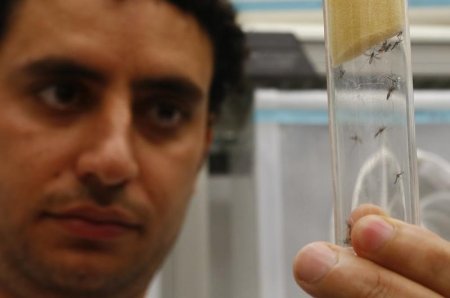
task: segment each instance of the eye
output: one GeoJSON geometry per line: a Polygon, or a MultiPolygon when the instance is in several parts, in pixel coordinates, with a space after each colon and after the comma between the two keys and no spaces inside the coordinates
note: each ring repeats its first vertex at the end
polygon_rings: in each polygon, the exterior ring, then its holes
{"type": "Polygon", "coordinates": [[[50,84],[40,89],[37,94],[38,99],[42,102],[47,106],[52,109],[60,111],[71,111],[75,110],[81,106],[86,103],[87,97],[87,92],[84,87],[80,84],[74,83],[57,83],[53,84],[50,84]]]}
{"type": "Polygon", "coordinates": [[[183,121],[186,116],[184,112],[176,104],[170,103],[155,103],[149,106],[145,116],[149,119],[146,119],[153,125],[163,128],[168,129],[177,127],[183,121]]]}

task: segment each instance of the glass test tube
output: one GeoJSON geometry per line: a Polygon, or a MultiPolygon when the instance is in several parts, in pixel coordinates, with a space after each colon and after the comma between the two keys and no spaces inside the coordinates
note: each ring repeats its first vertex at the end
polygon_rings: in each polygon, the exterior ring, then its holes
{"type": "Polygon", "coordinates": [[[334,218],[336,243],[342,245],[351,245],[348,219],[352,210],[361,204],[368,203],[382,207],[391,216],[412,223],[418,223],[418,185],[416,169],[416,154],[414,124],[414,115],[409,30],[407,19],[407,3],[403,0],[324,0],[325,32],[327,51],[327,69],[330,131],[332,151],[335,204],[334,218]]]}

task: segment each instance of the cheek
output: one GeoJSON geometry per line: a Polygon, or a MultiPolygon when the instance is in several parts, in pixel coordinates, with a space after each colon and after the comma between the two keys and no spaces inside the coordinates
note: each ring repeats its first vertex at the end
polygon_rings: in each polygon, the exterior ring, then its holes
{"type": "Polygon", "coordinates": [[[0,148],[3,154],[0,157],[0,161],[1,165],[0,170],[0,226],[2,237],[6,234],[15,235],[22,238],[26,233],[25,228],[31,226],[37,213],[38,205],[38,197],[45,179],[45,168],[38,167],[38,161],[44,157],[44,154],[33,154],[33,144],[26,145],[23,141],[10,140],[11,145],[5,146],[1,143],[0,148]]]}
{"type": "Polygon", "coordinates": [[[8,115],[0,115],[0,117],[5,116],[0,123],[0,204],[2,207],[0,210],[0,221],[9,221],[13,224],[22,224],[34,220],[33,217],[39,207],[39,198],[45,192],[45,188],[54,181],[63,170],[64,165],[67,165],[68,160],[69,148],[64,140],[70,133],[66,131],[66,137],[62,134],[48,133],[37,125],[28,125],[25,121],[15,122],[8,118],[8,115]]]}
{"type": "Polygon", "coordinates": [[[156,193],[156,196],[150,196],[154,201],[160,211],[171,211],[172,206],[175,210],[177,205],[185,205],[193,191],[200,162],[200,158],[197,152],[186,151],[181,154],[159,155],[154,154],[153,157],[148,157],[142,164],[142,174],[144,187],[148,189],[148,193],[156,193]]]}
{"type": "Polygon", "coordinates": [[[154,206],[158,217],[163,217],[170,221],[174,217],[183,217],[187,205],[194,189],[196,178],[202,162],[204,153],[204,147],[198,139],[197,142],[193,141],[163,146],[155,146],[147,149],[145,154],[140,154],[142,157],[140,162],[142,183],[151,202],[154,206]]]}
{"type": "Polygon", "coordinates": [[[3,153],[0,158],[1,167],[0,172],[0,219],[2,229],[5,225],[22,226],[26,222],[33,220],[32,216],[34,216],[37,208],[38,198],[47,179],[49,167],[45,157],[50,156],[38,150],[34,151],[33,144],[24,145],[19,142],[13,142],[14,146],[7,146],[11,148],[6,148],[0,145],[0,149],[3,153]],[[47,164],[47,167],[41,167],[42,164],[47,164]]]}
{"type": "Polygon", "coordinates": [[[16,110],[10,110],[0,114],[0,153],[0,160],[3,165],[0,170],[1,178],[5,178],[12,183],[16,180],[17,183],[33,183],[46,178],[46,172],[48,172],[63,153],[68,152],[63,147],[66,136],[68,132],[58,134],[50,130],[39,122],[16,110]]]}
{"type": "Polygon", "coordinates": [[[172,247],[184,220],[186,211],[193,191],[200,162],[200,155],[196,149],[192,151],[185,147],[186,151],[181,152],[177,150],[161,153],[149,153],[142,162],[141,175],[141,184],[145,190],[146,196],[153,209],[153,219],[149,229],[154,238],[154,242],[160,247],[159,251],[166,253],[172,247]]]}
{"type": "Polygon", "coordinates": [[[35,195],[40,192],[45,185],[56,177],[62,170],[64,155],[66,151],[58,145],[57,138],[45,138],[31,135],[23,138],[10,138],[7,145],[1,143],[0,148],[3,154],[0,158],[2,165],[0,173],[1,184],[12,191],[16,191],[20,193],[27,193],[31,195],[35,195]]]}

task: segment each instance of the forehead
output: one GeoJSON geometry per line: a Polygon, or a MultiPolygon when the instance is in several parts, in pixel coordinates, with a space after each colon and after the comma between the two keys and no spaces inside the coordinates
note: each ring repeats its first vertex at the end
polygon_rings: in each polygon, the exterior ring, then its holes
{"type": "Polygon", "coordinates": [[[164,71],[179,71],[196,78],[199,83],[210,80],[213,62],[212,45],[207,35],[193,16],[182,11],[172,4],[162,0],[25,0],[17,8],[10,23],[10,29],[5,37],[0,53],[3,58],[15,55],[17,63],[26,63],[43,55],[58,55],[71,56],[102,67],[126,66],[128,72],[149,72],[153,70],[164,71]]]}

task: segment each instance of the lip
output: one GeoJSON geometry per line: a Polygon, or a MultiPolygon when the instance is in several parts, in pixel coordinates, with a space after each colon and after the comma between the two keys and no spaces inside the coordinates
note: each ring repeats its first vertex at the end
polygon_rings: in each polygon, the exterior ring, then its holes
{"type": "Polygon", "coordinates": [[[126,212],[116,208],[105,208],[89,206],[81,206],[60,211],[45,212],[44,217],[52,220],[58,224],[58,226],[71,235],[80,238],[95,240],[113,240],[124,236],[130,233],[135,233],[140,231],[140,224],[134,220],[126,212]]]}

